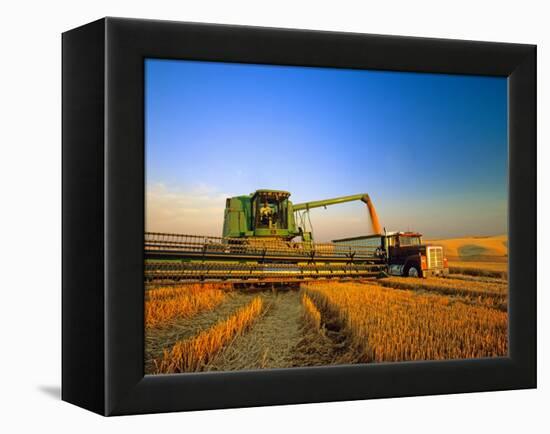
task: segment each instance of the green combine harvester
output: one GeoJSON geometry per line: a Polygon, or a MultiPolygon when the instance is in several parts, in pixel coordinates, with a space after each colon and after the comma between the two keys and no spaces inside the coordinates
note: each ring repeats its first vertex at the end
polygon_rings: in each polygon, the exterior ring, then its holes
{"type": "Polygon", "coordinates": [[[145,277],[147,281],[177,282],[182,281],[225,281],[239,283],[257,283],[294,282],[315,279],[345,279],[375,277],[385,271],[384,253],[374,246],[350,246],[331,243],[316,243],[312,233],[308,210],[354,201],[361,201],[365,203],[369,212],[374,234],[381,235],[380,227],[374,207],[367,193],[316,201],[294,204],[289,200],[290,192],[275,190],[258,190],[252,194],[233,197],[226,200],[222,237],[215,237],[179,234],[145,233],[145,277]]]}
{"type": "Polygon", "coordinates": [[[370,209],[374,209],[368,195],[364,194],[353,195],[317,201],[294,204],[289,200],[290,193],[285,191],[269,190],[259,190],[251,194],[226,199],[223,233],[223,238],[244,238],[250,240],[276,240],[289,241],[299,236],[304,243],[313,241],[312,232],[304,230],[307,223],[306,218],[310,209],[329,206],[354,201],[363,201],[370,209]]]}

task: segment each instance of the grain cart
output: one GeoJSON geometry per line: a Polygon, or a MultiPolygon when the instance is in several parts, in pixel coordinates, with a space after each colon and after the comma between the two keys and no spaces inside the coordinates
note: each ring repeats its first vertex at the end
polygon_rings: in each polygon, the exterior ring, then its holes
{"type": "Polygon", "coordinates": [[[386,232],[388,233],[334,240],[334,245],[345,248],[375,248],[378,256],[384,259],[387,266],[387,272],[392,275],[414,277],[445,276],[449,274],[448,264],[442,246],[426,244],[422,243],[422,234],[415,232],[386,232]]]}

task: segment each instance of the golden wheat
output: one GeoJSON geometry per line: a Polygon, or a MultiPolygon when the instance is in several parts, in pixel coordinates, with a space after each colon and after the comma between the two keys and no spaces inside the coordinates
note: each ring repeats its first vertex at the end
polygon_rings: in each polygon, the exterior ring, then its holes
{"type": "Polygon", "coordinates": [[[449,299],[440,295],[420,294],[410,291],[396,290],[369,284],[353,284],[334,283],[326,284],[308,285],[306,291],[319,308],[336,316],[351,338],[351,345],[364,361],[369,362],[420,360],[456,359],[502,356],[507,355],[507,314],[493,309],[461,303],[449,303],[449,299]]]}
{"type": "Polygon", "coordinates": [[[247,305],[240,309],[233,315],[210,328],[201,332],[195,337],[177,342],[170,350],[165,350],[161,359],[155,361],[155,373],[175,373],[199,371],[212,360],[214,356],[220,352],[226,344],[230,342],[235,336],[240,335],[250,328],[250,327],[262,312],[264,307],[261,297],[256,297],[247,305]]]}
{"type": "Polygon", "coordinates": [[[312,326],[315,330],[320,330],[321,324],[321,315],[319,311],[315,305],[307,294],[303,293],[301,298],[302,304],[304,308],[304,318],[308,324],[312,326]]]}
{"type": "Polygon", "coordinates": [[[145,303],[145,327],[156,327],[176,318],[182,317],[189,318],[202,311],[213,309],[225,299],[225,294],[221,287],[211,284],[199,285],[201,284],[194,284],[174,287],[164,287],[147,291],[145,303]]]}

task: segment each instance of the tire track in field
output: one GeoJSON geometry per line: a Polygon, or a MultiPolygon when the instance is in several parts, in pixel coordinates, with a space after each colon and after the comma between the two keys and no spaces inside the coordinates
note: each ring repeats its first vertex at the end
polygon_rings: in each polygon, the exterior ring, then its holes
{"type": "Polygon", "coordinates": [[[280,292],[276,295],[265,293],[261,295],[268,309],[264,315],[247,334],[238,337],[215,358],[205,369],[209,371],[228,371],[271,368],[285,368],[294,366],[295,348],[303,337],[302,308],[298,292],[294,291],[280,292]]]}

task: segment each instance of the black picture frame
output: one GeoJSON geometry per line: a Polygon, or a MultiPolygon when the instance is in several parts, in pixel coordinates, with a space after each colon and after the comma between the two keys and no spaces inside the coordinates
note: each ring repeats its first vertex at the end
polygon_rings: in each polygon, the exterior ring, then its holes
{"type": "Polygon", "coordinates": [[[536,387],[536,46],[529,45],[295,30],[113,18],[105,18],[62,34],[63,199],[62,318],[62,399],[103,415],[113,415],[300,403],[516,389],[536,387]],[[509,138],[509,358],[391,363],[252,371],[144,376],[143,257],[144,229],[144,58],[189,59],[249,63],[498,76],[508,77],[509,138]]]}

